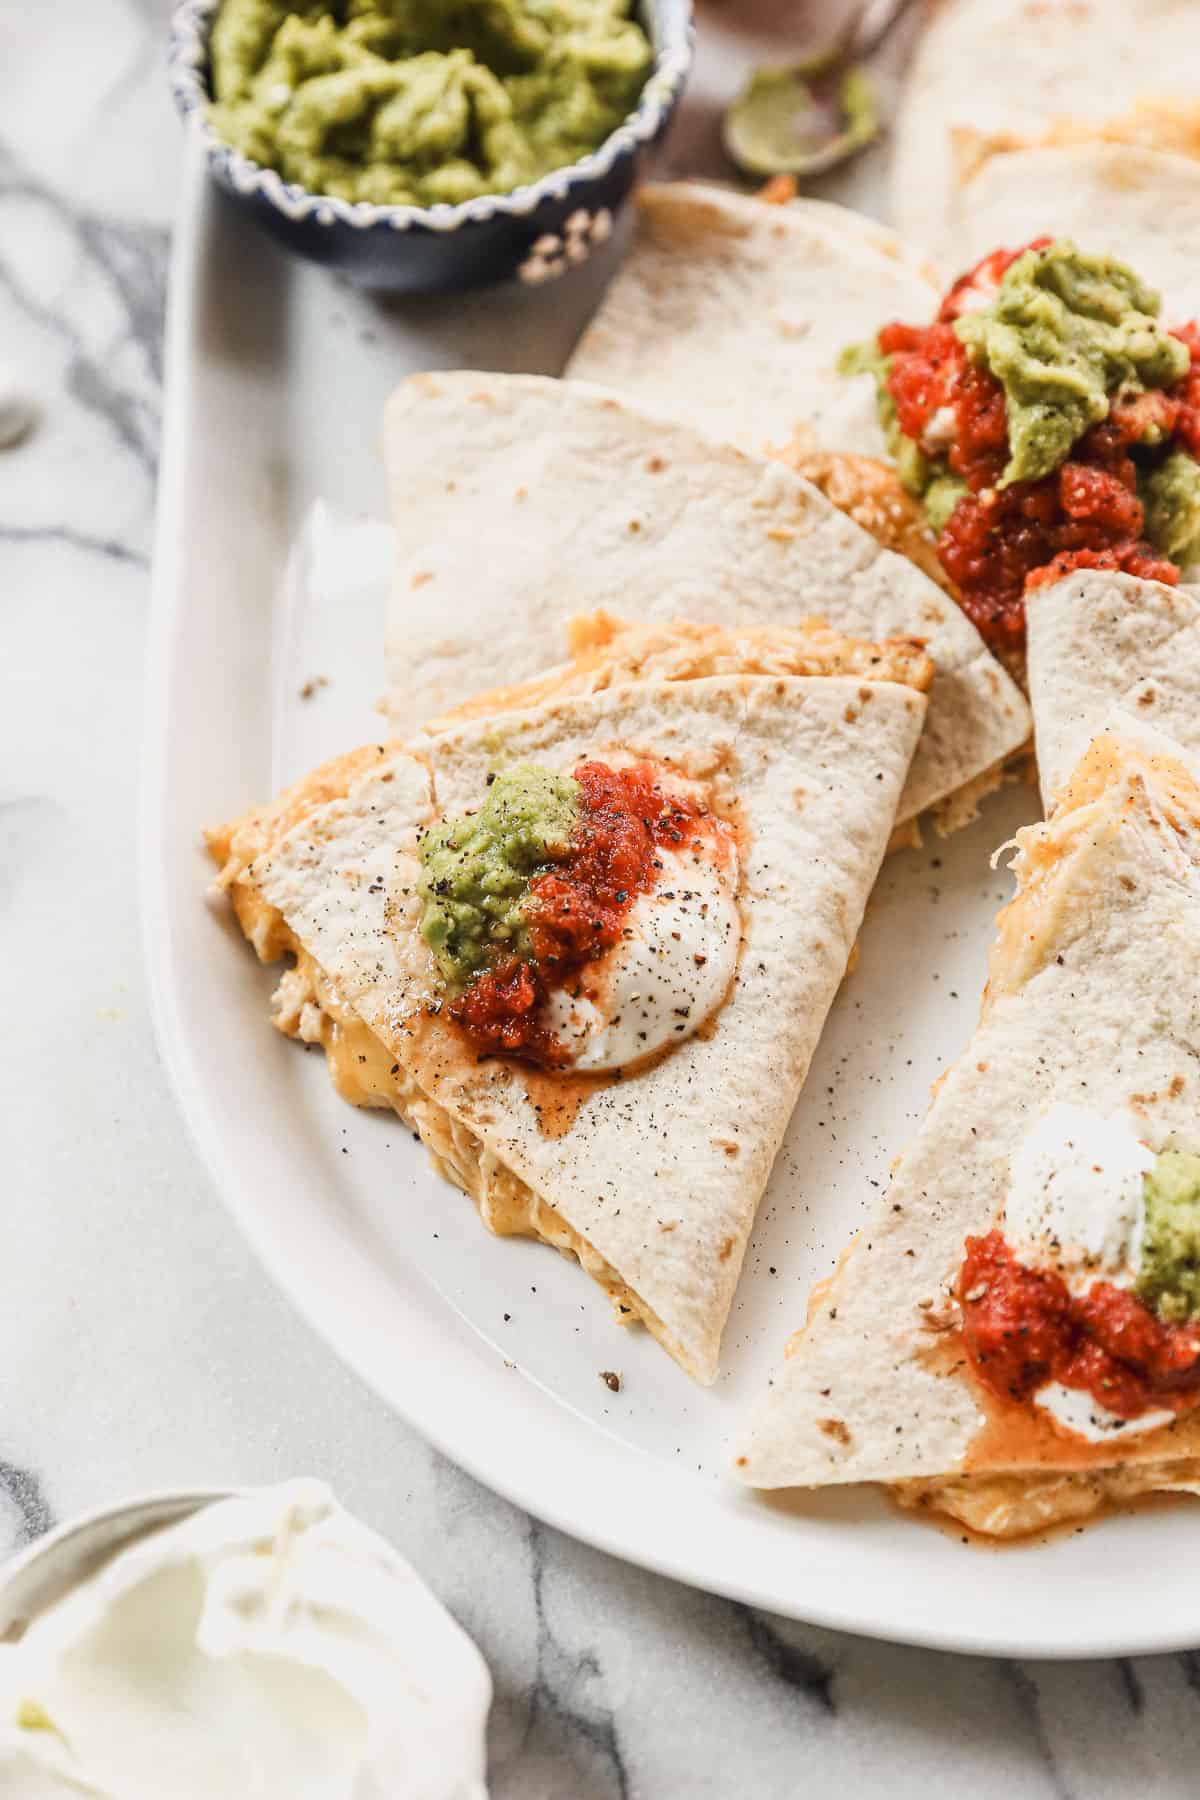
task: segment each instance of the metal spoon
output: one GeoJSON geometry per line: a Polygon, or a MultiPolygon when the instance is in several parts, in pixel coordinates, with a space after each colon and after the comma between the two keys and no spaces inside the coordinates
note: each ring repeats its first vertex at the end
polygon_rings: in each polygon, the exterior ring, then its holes
{"type": "Polygon", "coordinates": [[[823,50],[788,65],[758,67],[724,115],[722,133],[725,151],[742,172],[755,177],[813,176],[846,161],[875,139],[880,129],[878,90],[873,77],[860,65],[877,52],[915,0],[866,0],[855,8],[836,38],[823,50]]]}
{"type": "Polygon", "coordinates": [[[95,1509],[63,1524],[37,1540],[5,1564],[0,1575],[0,1644],[19,1640],[29,1622],[132,1541],[183,1518],[213,1502],[230,1497],[228,1489],[167,1490],[95,1509]]]}

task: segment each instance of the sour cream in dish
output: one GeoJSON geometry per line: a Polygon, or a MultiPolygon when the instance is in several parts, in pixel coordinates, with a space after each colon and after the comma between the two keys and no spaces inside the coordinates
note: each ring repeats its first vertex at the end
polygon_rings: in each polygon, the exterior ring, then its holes
{"type": "Polygon", "coordinates": [[[0,1646],[0,1796],[23,1800],[225,1800],[258,1795],[319,1800],[486,1800],[483,1733],[491,1696],[490,1678],[476,1648],[408,1565],[387,1543],[344,1510],[323,1484],[304,1480],[215,1502],[177,1524],[136,1539],[35,1618],[17,1642],[0,1646]]]}

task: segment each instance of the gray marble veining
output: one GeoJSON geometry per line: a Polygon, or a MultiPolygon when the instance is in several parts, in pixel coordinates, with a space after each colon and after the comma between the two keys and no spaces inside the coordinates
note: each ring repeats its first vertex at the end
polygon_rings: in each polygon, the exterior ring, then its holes
{"type": "Polygon", "coordinates": [[[10,6],[0,16],[0,357],[19,371],[43,410],[38,432],[0,460],[0,918],[6,1229],[0,1288],[0,1549],[13,1550],[67,1514],[136,1489],[321,1473],[406,1551],[478,1640],[493,1670],[492,1783],[497,1800],[663,1800],[676,1796],[926,1796],[933,1789],[1014,1800],[1193,1796],[1200,1753],[1200,1654],[1066,1667],[957,1658],[875,1644],[797,1625],[653,1578],[538,1525],[452,1468],[378,1404],[289,1310],[242,1245],[183,1134],[156,1055],[144,997],[135,894],[135,829],[147,575],[161,402],[163,300],[178,141],[160,70],[163,0],[67,0],[52,10],[10,6]]]}

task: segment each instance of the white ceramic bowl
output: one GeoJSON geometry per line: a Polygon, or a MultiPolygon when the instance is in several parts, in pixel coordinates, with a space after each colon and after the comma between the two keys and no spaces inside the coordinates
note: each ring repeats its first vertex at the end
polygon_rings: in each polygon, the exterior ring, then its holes
{"type": "Polygon", "coordinates": [[[691,62],[693,37],[691,0],[638,0],[637,11],[651,41],[654,64],[633,111],[591,154],[514,191],[429,207],[356,203],[302,189],[223,143],[208,126],[208,41],[220,0],[179,0],[172,17],[168,54],[171,87],[178,109],[200,136],[211,175],[241,209],[292,252],[338,270],[360,285],[394,291],[423,292],[455,291],[515,278],[535,285],[568,270],[608,238],[613,219],[629,195],[644,157],[663,137],[680,98],[691,62]]]}

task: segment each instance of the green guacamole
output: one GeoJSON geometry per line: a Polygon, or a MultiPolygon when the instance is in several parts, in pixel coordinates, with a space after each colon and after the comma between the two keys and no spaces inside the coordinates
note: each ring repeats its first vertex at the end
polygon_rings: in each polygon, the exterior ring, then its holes
{"type": "Polygon", "coordinates": [[[906,436],[900,429],[892,396],[886,385],[892,359],[872,343],[850,345],[842,352],[837,365],[839,373],[847,377],[867,373],[875,380],[877,413],[888,451],[894,460],[899,477],[905,487],[923,500],[929,524],[935,533],[940,533],[959,500],[968,491],[966,482],[950,471],[944,458],[928,459],[914,440],[906,436]]]}
{"type": "Polygon", "coordinates": [[[1170,386],[1188,372],[1189,352],[1159,322],[1160,299],[1130,268],[1111,258],[1085,255],[1065,240],[1041,250],[1029,250],[1009,267],[990,306],[960,317],[954,329],[974,360],[984,363],[1005,388],[1010,454],[1000,485],[1038,479],[1056,470],[1075,443],[1091,426],[1106,418],[1111,396],[1170,386]]]}
{"type": "Polygon", "coordinates": [[[593,151],[635,106],[652,61],[649,40],[631,16],[633,0],[261,0],[223,0],[212,32],[212,126],[217,135],[256,162],[312,191],[370,203],[433,205],[510,191],[593,151]]]}
{"type": "Polygon", "coordinates": [[[1166,1151],[1158,1155],[1153,1170],[1144,1176],[1145,1227],[1139,1272],[1135,1290],[1139,1298],[1168,1323],[1184,1323],[1200,1314],[1200,1156],[1188,1152],[1166,1151]]]}
{"type": "Polygon", "coordinates": [[[1145,474],[1139,483],[1139,495],[1145,507],[1147,538],[1164,554],[1184,569],[1200,561],[1200,466],[1187,452],[1175,451],[1168,455],[1161,465],[1145,474]]]}
{"type": "MultiPolygon", "coordinates": [[[[1055,473],[1090,427],[1107,418],[1114,400],[1172,386],[1188,372],[1187,346],[1161,326],[1159,297],[1127,266],[1111,258],[1088,255],[1064,239],[1025,253],[1008,267],[990,304],[954,320],[954,329],[972,361],[985,365],[1005,389],[1009,456],[998,486],[1037,481],[1055,473]]],[[[1171,443],[1160,425],[1150,423],[1130,450],[1137,472],[1137,492],[1145,510],[1144,537],[1164,556],[1184,568],[1200,560],[1200,463],[1171,443]]],[[[841,356],[838,367],[846,377],[868,372],[875,381],[878,419],[901,482],[924,503],[930,528],[940,535],[968,488],[940,444],[922,446],[902,431],[887,383],[894,359],[872,343],[852,345],[841,356]]]]}
{"type": "Polygon", "coordinates": [[[578,815],[578,783],[533,764],[518,764],[490,778],[486,796],[478,810],[429,828],[421,841],[418,891],[423,901],[421,930],[447,983],[460,988],[501,954],[527,955],[529,947],[523,908],[530,880],[566,850],[578,815]]]}

